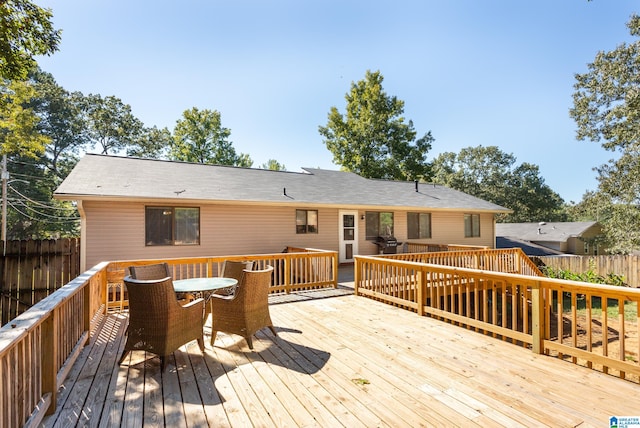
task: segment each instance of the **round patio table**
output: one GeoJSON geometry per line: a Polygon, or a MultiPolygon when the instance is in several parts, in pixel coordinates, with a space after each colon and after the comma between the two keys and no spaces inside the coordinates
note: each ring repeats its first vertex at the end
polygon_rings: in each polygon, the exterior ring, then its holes
{"type": "MultiPolygon", "coordinates": [[[[203,297],[205,301],[205,309],[208,302],[210,305],[210,311],[213,318],[212,304],[210,301],[212,294],[222,290],[237,286],[238,281],[236,279],[223,277],[200,277],[173,281],[174,290],[178,293],[189,293],[203,297]]],[[[206,308],[203,314],[203,324],[206,320],[206,308]]]]}

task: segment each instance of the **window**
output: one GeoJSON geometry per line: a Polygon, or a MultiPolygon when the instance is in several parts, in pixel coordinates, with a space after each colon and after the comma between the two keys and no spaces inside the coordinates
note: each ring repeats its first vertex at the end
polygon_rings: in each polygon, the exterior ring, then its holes
{"type": "Polygon", "coordinates": [[[145,212],[145,240],[147,246],[182,245],[198,245],[200,236],[200,217],[199,208],[171,207],[151,207],[147,206],[145,212]]]}
{"type": "Polygon", "coordinates": [[[464,219],[465,237],[480,237],[480,214],[464,214],[464,219]]]}
{"type": "Polygon", "coordinates": [[[408,231],[408,238],[410,239],[431,238],[431,213],[422,213],[410,212],[407,213],[408,231]]]}
{"type": "Polygon", "coordinates": [[[366,240],[374,240],[379,236],[393,236],[394,232],[393,227],[394,225],[392,212],[366,212],[366,240]]]}
{"type": "Polygon", "coordinates": [[[296,210],[296,233],[299,234],[314,233],[318,233],[318,210],[296,210]]]}

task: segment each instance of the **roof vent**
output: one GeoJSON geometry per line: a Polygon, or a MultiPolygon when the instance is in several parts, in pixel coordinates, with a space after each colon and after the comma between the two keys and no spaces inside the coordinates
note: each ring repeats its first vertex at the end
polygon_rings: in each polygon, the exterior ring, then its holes
{"type": "Polygon", "coordinates": [[[415,192],[418,192],[419,191],[418,184],[419,184],[418,180],[415,180],[415,192]]]}

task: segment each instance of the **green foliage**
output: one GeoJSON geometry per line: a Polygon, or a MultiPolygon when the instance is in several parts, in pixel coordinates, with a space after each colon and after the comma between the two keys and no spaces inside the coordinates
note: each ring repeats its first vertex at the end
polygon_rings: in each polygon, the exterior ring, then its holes
{"type": "MultiPolygon", "coordinates": [[[[618,157],[596,168],[599,183],[597,194],[586,194],[581,205],[593,211],[593,201],[597,201],[598,220],[605,226],[605,232],[612,245],[612,252],[629,252],[640,247],[640,214],[637,209],[640,202],[640,112],[640,89],[638,85],[640,78],[640,41],[636,40],[632,43],[623,43],[609,52],[598,52],[593,62],[588,65],[588,72],[575,75],[576,82],[574,86],[573,103],[570,113],[577,126],[577,138],[601,143],[602,147],[608,150],[618,152],[618,157]]],[[[634,14],[627,25],[632,36],[640,36],[640,17],[634,14]]]]}
{"type": "Polygon", "coordinates": [[[85,97],[84,106],[86,133],[89,147],[100,146],[102,154],[116,154],[135,144],[140,139],[143,132],[143,123],[132,114],[130,106],[114,96],[103,97],[97,94],[90,94],[85,97]]]}
{"type": "Polygon", "coordinates": [[[566,221],[563,201],[544,181],[540,175],[538,166],[527,163],[515,166],[516,157],[502,151],[496,146],[463,148],[458,154],[451,152],[441,153],[433,162],[433,181],[466,193],[511,209],[513,213],[500,216],[499,221],[510,222],[566,221]]]}
{"type": "Polygon", "coordinates": [[[430,164],[425,159],[434,139],[429,132],[417,140],[412,121],[406,122],[402,115],[404,111],[404,102],[385,93],[382,87],[383,76],[378,72],[367,71],[364,80],[351,84],[351,90],[345,97],[347,103],[345,115],[341,114],[335,106],[330,108],[327,125],[319,127],[319,132],[324,138],[324,144],[332,152],[334,162],[340,165],[343,170],[354,172],[366,178],[376,178],[401,180],[430,179],[430,164]]]}
{"type": "Polygon", "coordinates": [[[562,269],[558,269],[548,266],[543,266],[541,270],[545,276],[552,278],[584,282],[588,283],[603,284],[619,286],[629,286],[625,281],[624,276],[618,275],[613,273],[609,273],[603,276],[598,274],[592,269],[582,273],[576,273],[562,269]]]}
{"type": "Polygon", "coordinates": [[[158,129],[156,126],[149,128],[144,128],[141,133],[138,139],[131,144],[127,149],[127,156],[143,158],[158,159],[168,159],[168,152],[173,140],[171,133],[167,128],[158,129]]]}
{"type": "Polygon", "coordinates": [[[237,155],[232,143],[228,139],[231,133],[229,129],[222,126],[219,111],[201,110],[195,107],[190,110],[186,110],[183,114],[183,118],[177,122],[174,132],[173,142],[170,151],[170,158],[174,160],[210,164],[228,165],[248,167],[253,163],[247,154],[237,155]]]}
{"type": "Polygon", "coordinates": [[[12,79],[21,80],[26,78],[28,72],[35,64],[34,55],[50,55],[57,50],[60,39],[60,30],[54,30],[51,20],[52,14],[49,9],[44,9],[27,0],[5,0],[0,2],[0,79],[12,79]]]}
{"type": "Polygon", "coordinates": [[[280,164],[277,160],[273,159],[269,159],[268,161],[260,166],[261,169],[266,169],[276,171],[286,171],[286,167],[282,164],[280,164]]]}
{"type": "Polygon", "coordinates": [[[19,154],[35,158],[45,150],[45,145],[51,140],[39,132],[38,128],[39,118],[28,105],[36,94],[32,85],[23,81],[12,81],[5,85],[0,86],[0,155],[19,154]]]}

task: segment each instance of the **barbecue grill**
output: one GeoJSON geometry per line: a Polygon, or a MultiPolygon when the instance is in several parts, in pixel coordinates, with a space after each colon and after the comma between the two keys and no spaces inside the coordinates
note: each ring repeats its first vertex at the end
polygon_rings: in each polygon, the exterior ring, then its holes
{"type": "Polygon", "coordinates": [[[378,246],[380,254],[393,254],[397,253],[397,248],[400,244],[394,236],[388,235],[390,236],[378,236],[373,243],[378,246]]]}

